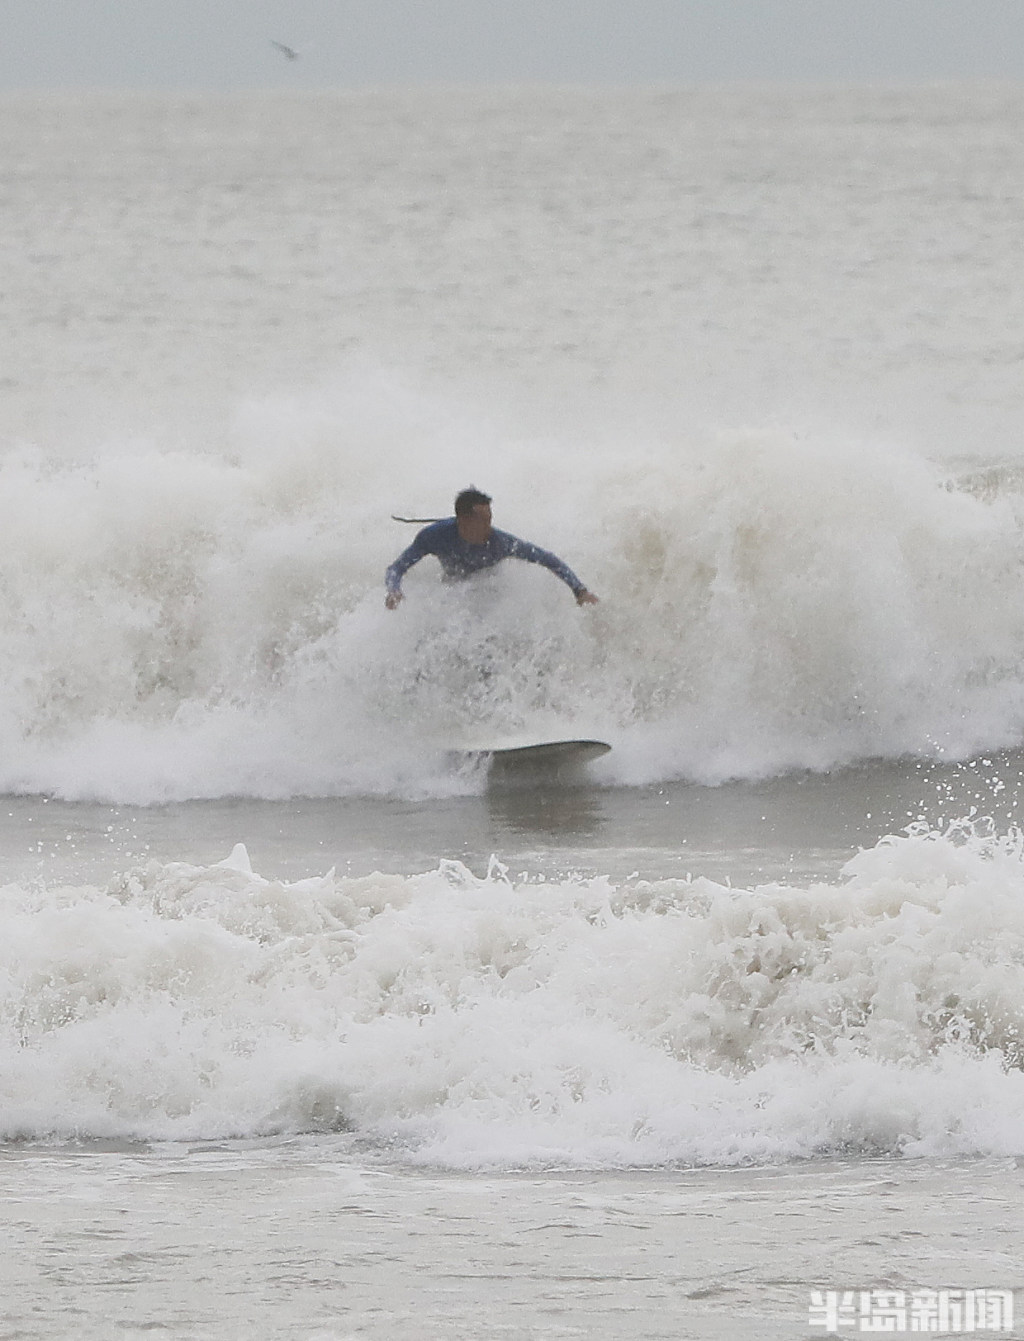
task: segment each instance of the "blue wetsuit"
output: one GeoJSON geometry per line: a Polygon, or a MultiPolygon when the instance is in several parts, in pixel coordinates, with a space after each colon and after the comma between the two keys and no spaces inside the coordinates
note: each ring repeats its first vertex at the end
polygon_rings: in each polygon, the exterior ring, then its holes
{"type": "Polygon", "coordinates": [[[386,571],[386,584],[389,594],[400,594],[401,581],[407,570],[427,555],[436,556],[441,564],[444,581],[449,582],[462,580],[480,571],[492,567],[507,558],[517,558],[546,567],[570,587],[575,595],[586,590],[585,586],[566,564],[552,553],[503,531],[492,528],[487,541],[482,544],[471,544],[459,536],[456,517],[450,517],[424,527],[386,571]]]}

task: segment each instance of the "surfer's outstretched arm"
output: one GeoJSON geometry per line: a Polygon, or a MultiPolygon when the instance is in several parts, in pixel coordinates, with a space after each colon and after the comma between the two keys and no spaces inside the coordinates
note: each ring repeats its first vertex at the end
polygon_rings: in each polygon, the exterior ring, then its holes
{"type": "Polygon", "coordinates": [[[408,569],[421,559],[425,555],[417,549],[417,540],[405,549],[388,568],[385,575],[386,594],[385,603],[388,609],[394,609],[404,599],[401,590],[401,580],[408,569]]]}
{"type": "Polygon", "coordinates": [[[588,590],[575,573],[555,554],[536,545],[505,533],[494,532],[505,541],[508,556],[517,558],[546,567],[571,589],[579,605],[596,604],[599,599],[588,590]]]}
{"type": "Polygon", "coordinates": [[[388,568],[385,576],[386,592],[385,603],[388,609],[395,609],[402,600],[401,582],[406,572],[428,554],[436,553],[436,542],[437,524],[426,527],[418,533],[412,542],[394,561],[388,568]]]}

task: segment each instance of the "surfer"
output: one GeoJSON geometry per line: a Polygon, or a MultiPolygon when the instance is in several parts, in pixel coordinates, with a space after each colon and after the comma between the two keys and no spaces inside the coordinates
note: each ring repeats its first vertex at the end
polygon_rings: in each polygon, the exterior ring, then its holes
{"type": "Polygon", "coordinates": [[[473,487],[459,493],[455,500],[455,515],[426,525],[386,571],[386,607],[394,610],[402,600],[401,581],[407,570],[427,555],[434,555],[441,563],[444,582],[463,580],[508,558],[516,558],[546,567],[570,587],[579,605],[595,604],[598,598],[590,592],[569,567],[554,554],[492,526],[491,498],[473,487]]]}

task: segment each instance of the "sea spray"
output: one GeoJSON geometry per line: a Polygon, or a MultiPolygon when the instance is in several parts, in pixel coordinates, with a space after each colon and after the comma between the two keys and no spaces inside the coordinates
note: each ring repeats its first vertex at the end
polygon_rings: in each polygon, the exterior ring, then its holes
{"type": "MultiPolygon", "coordinates": [[[[907,754],[960,756],[1019,743],[1024,723],[1024,610],[1019,599],[1023,500],[1010,477],[993,497],[904,451],[761,431],[630,445],[628,471],[614,452],[597,452],[580,495],[563,486],[583,445],[567,441],[543,500],[517,471],[494,472],[498,522],[567,556],[601,597],[601,605],[580,612],[544,571],[515,563],[461,587],[442,587],[427,560],[407,578],[408,600],[396,613],[383,610],[380,573],[409,535],[387,519],[394,502],[394,460],[372,462],[324,407],[278,420],[277,445],[243,436],[223,453],[138,446],[67,463],[29,449],[7,452],[1,464],[4,532],[3,601],[2,787],[124,802],[219,796],[443,791],[464,785],[445,771],[444,754],[468,735],[603,735],[617,748],[598,776],[633,783],[684,777],[709,782],[907,754]]],[[[436,508],[441,500],[423,478],[423,501],[436,508]]],[[[397,431],[386,414],[377,432],[397,431]]]]}

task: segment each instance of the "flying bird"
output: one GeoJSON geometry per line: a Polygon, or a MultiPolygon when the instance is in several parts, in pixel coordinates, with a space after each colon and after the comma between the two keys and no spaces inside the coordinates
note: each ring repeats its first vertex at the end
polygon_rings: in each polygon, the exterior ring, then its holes
{"type": "Polygon", "coordinates": [[[298,59],[299,53],[291,47],[271,38],[271,45],[278,49],[290,62],[298,59]]]}

